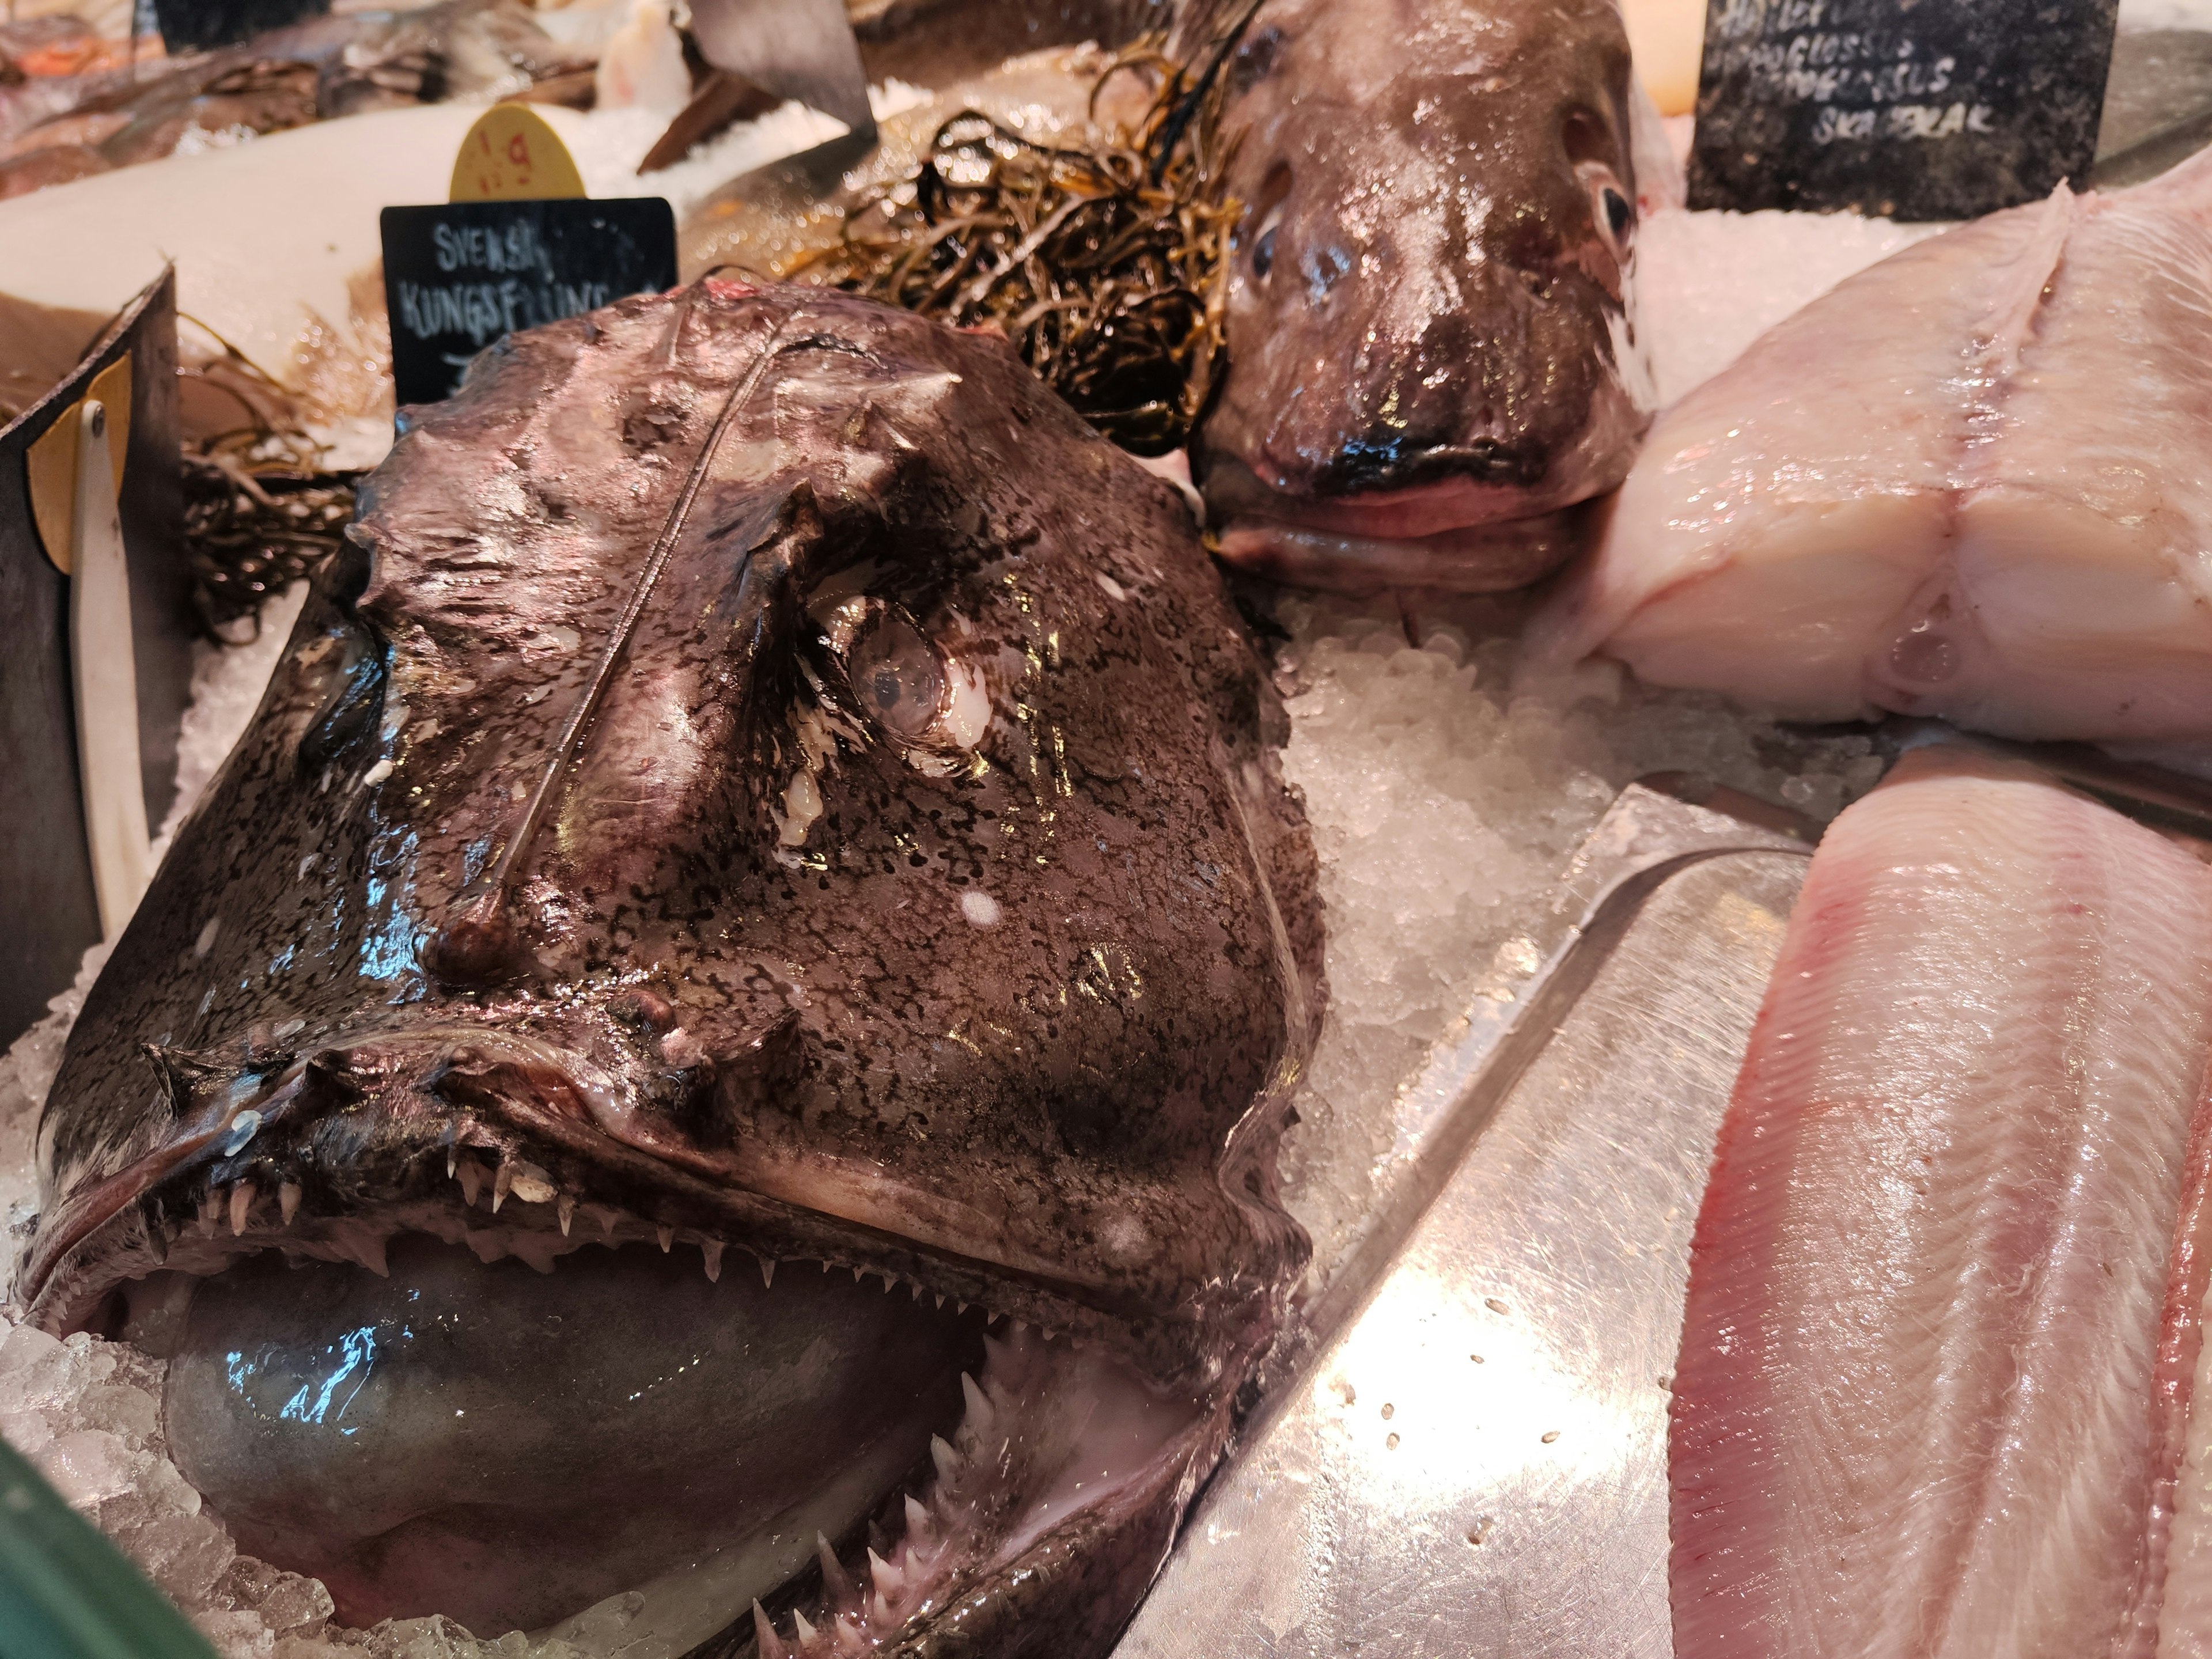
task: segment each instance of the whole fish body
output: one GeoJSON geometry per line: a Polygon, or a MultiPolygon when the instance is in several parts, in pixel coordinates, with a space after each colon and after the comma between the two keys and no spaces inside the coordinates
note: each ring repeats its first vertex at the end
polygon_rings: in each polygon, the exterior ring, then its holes
{"type": "MultiPolygon", "coordinates": [[[[1521,586],[1554,568],[1580,544],[1578,506],[1620,481],[1650,413],[1650,379],[1633,333],[1633,240],[1638,215],[1668,190],[1664,147],[1638,146],[1645,105],[1632,87],[1626,32],[1610,0],[1268,0],[1254,12],[1225,3],[1077,8],[1073,20],[1045,7],[1025,25],[1049,40],[1091,25],[1111,47],[1115,29],[1170,22],[1169,52],[1195,78],[1224,46],[1220,188],[1243,207],[1226,285],[1227,375],[1192,447],[1193,467],[1230,562],[1296,583],[1359,590],[1404,585],[1487,591],[1521,586]]],[[[686,222],[683,259],[687,272],[728,263],[780,273],[841,234],[845,213],[927,139],[920,117],[901,118],[892,154],[827,185],[788,166],[733,181],[686,222]]],[[[1097,70],[1081,53],[1036,54],[1018,67],[1047,131],[1080,131],[1097,70]]],[[[922,45],[959,21],[941,7],[870,11],[862,31],[874,63],[895,66],[894,37],[922,45]]],[[[990,73],[949,89],[927,112],[927,130],[969,101],[994,112],[1008,101],[990,73]]],[[[972,70],[972,58],[938,52],[948,70],[972,70]]]]}
{"type": "Polygon", "coordinates": [[[2017,764],[1935,749],[1910,754],[1881,787],[1835,820],[1814,858],[1726,1116],[1692,1245],[1688,1302],[1670,1413],[1674,1651],[1716,1659],[2077,1659],[2212,1652],[2212,1557],[2201,1381],[2212,1153],[2212,872],[2167,839],[2017,764]]]}
{"type": "Polygon", "coordinates": [[[1792,718],[1834,720],[1893,709],[2022,738],[2191,741],[2212,734],[2212,499],[2205,487],[2212,344],[2212,169],[2203,160],[2119,193],[2055,197],[1975,222],[1891,256],[1783,322],[1662,417],[1613,506],[1596,550],[1534,631],[1538,656],[1561,662],[1602,652],[1654,684],[1716,689],[1792,718]]]}
{"type": "Polygon", "coordinates": [[[1048,398],[1001,344],[832,292],[710,282],[514,337],[480,360],[456,398],[419,412],[368,488],[349,552],[324,571],[253,724],[179,836],[86,1004],[40,1127],[43,1218],[16,1291],[47,1328],[115,1331],[167,1354],[172,1451],[245,1548],[325,1579],[347,1622],[441,1611],[483,1636],[562,1624],[617,1595],[626,1640],[752,1643],[759,1654],[1098,1655],[1153,1575],[1305,1253],[1275,1194],[1274,1152],[1322,1000],[1315,854],[1276,765],[1281,708],[1176,495],[1048,398]]]}

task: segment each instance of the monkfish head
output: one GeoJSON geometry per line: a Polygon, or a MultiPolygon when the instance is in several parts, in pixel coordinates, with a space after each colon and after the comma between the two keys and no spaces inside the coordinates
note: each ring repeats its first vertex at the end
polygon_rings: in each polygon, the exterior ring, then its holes
{"type": "Polygon", "coordinates": [[[123,1334],[167,1356],[171,1451],[247,1551],[325,1580],[348,1622],[442,1612],[483,1637],[540,1628],[657,1652],[1097,1654],[1154,1572],[1306,1251],[1277,1196],[1274,1152],[1320,1007],[1318,908],[1310,839],[1274,765],[1280,707],[1176,496],[1054,401],[1000,343],[822,289],[707,283],[515,337],[480,359],[456,398],[419,411],[367,490],[349,549],[322,572],[252,726],[179,838],[78,1022],[40,1131],[44,1211],[17,1291],[46,1328],[123,1334]]]}
{"type": "Polygon", "coordinates": [[[1620,483],[1650,413],[1649,379],[1632,343],[1628,311],[1638,198],[1629,140],[1629,45],[1613,0],[1334,3],[1327,0],[1265,0],[1223,67],[1227,191],[1243,204],[1227,288],[1228,378],[1194,449],[1197,471],[1230,561],[1297,582],[1353,589],[1404,584],[1488,591],[1526,583],[1571,550],[1564,510],[1620,483]]]}

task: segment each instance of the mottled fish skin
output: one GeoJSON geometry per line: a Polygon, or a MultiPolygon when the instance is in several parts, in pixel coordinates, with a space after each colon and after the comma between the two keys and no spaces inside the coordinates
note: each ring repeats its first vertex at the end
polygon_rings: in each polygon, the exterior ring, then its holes
{"type": "MultiPolygon", "coordinates": [[[[1152,1378],[1225,1404],[1271,1331],[1307,1246],[1276,1198],[1274,1152],[1322,1001],[1316,864],[1300,809],[1277,772],[1281,706],[1173,491],[1085,428],[998,343],[821,289],[708,283],[516,336],[481,359],[455,399],[420,411],[367,490],[351,551],[323,572],[253,724],[177,842],[78,1022],[40,1130],[44,1216],[17,1292],[49,1329],[82,1326],[122,1278],[220,1267],[229,1231],[187,1224],[233,1182],[246,1182],[247,1244],[269,1243],[281,1182],[290,1238],[337,1238],[447,1191],[454,1149],[653,1225],[891,1274],[1104,1346],[1152,1378]],[[500,863],[724,404],[731,422],[625,653],[501,891],[500,863]],[[947,691],[922,725],[882,700],[934,672],[947,691]]],[[[971,1594],[963,1619],[898,1650],[950,1654],[996,1620],[1004,1651],[1093,1652],[1147,1583],[1209,1450],[1110,1516],[1081,1511],[1037,1546],[1048,1558],[1090,1528],[1099,1547],[971,1594]]]]}
{"type": "MultiPolygon", "coordinates": [[[[1194,467],[1232,562],[1304,584],[1356,589],[1413,584],[1484,591],[1525,584],[1571,551],[1574,524],[1554,515],[1613,487],[1625,476],[1650,413],[1649,377],[1632,343],[1629,310],[1638,189],[1631,145],[1631,64],[1626,32],[1611,0],[1265,0],[1225,65],[1226,190],[1245,204],[1228,292],[1226,382],[1194,447],[1194,467]]],[[[1187,49],[1220,33],[1242,7],[1216,0],[1180,26],[1187,49]]]]}

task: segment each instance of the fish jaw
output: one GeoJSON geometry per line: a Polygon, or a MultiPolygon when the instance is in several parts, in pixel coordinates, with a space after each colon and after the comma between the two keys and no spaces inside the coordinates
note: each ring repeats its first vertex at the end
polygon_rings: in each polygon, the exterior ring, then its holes
{"type": "MultiPolygon", "coordinates": [[[[1272,1328],[1265,1316],[1212,1334],[1208,1364],[1164,1380],[1144,1360],[1146,1315],[1103,1315],[993,1268],[924,1260],[902,1243],[668,1169],[583,1123],[607,1079],[543,1044],[452,1033],[441,1040],[362,1044],[289,1068],[256,1094],[216,1087],[158,1180],[113,1213],[50,1273],[46,1303],[106,1283],[110,1291],[80,1322],[141,1342],[172,1359],[168,1412],[174,1455],[248,1548],[326,1578],[349,1624],[443,1611],[486,1636],[579,1610],[564,1595],[639,1593],[701,1640],[738,1615],[754,1596],[883,1643],[969,1601],[962,1629],[995,1622],[1011,1638],[1037,1620],[1075,1620],[1098,1592],[1135,1597],[1152,1577],[1194,1481],[1220,1455],[1235,1389],[1272,1328]],[[560,1449],[603,1432],[585,1422],[569,1429],[441,1352],[410,1362],[381,1308],[452,1325],[452,1304],[410,1300],[412,1269],[441,1246],[486,1283],[459,1307],[499,1309],[495,1355],[529,1351],[540,1315],[591,1316],[565,1289],[580,1272],[606,1285],[607,1252],[652,1263],[659,1282],[606,1290],[647,1324],[605,1338],[653,1365],[654,1327],[678,1321],[681,1377],[732,1298],[754,1303],[750,1354],[785,1328],[812,1355],[854,1310],[900,1328],[851,1338],[915,1368],[929,1355],[902,1352],[931,1328],[981,1355],[969,1384],[940,1378],[934,1423],[945,1447],[916,1478],[927,1417],[901,1436],[864,1376],[830,1372],[820,1421],[775,1418],[744,1442],[732,1407],[670,1419],[603,1431],[614,1467],[656,1466],[676,1451],[699,1466],[686,1503],[641,1492],[560,1449]],[[210,1293],[282,1253],[281,1285],[318,1265],[339,1297],[283,1350],[253,1309],[185,1334],[179,1305],[204,1322],[210,1293]],[[814,1605],[761,1534],[846,1536],[867,1512],[884,1571],[848,1605],[814,1605]],[[759,1499],[764,1449],[827,1432],[851,1441],[851,1468],[787,1509],[759,1499]],[[325,1345],[333,1352],[374,1328],[398,1375],[363,1406],[360,1366],[300,1370],[296,1351],[325,1345]],[[740,1585],[659,1581],[652,1563],[703,1552],[740,1585]],[[343,1385],[352,1421],[342,1428],[295,1407],[343,1385]],[[711,1486],[714,1452],[744,1453],[727,1497],[711,1486]],[[483,1492],[449,1490],[447,1463],[473,1471],[483,1492]],[[240,1387],[239,1356],[278,1375],[240,1387]],[[706,1432],[696,1452],[665,1443],[706,1432]],[[313,1493],[348,1492],[335,1512],[313,1493]]],[[[574,1372],[551,1351],[556,1400],[615,1387],[627,1354],[586,1347],[574,1372]]],[[[78,1218],[66,1208],[41,1240],[65,1238],[78,1218]]]]}
{"type": "MultiPolygon", "coordinates": [[[[832,293],[709,283],[516,337],[481,361],[457,398],[417,415],[368,489],[349,550],[325,567],[254,722],[165,863],[73,1032],[40,1145],[46,1219],[17,1288],[48,1328],[112,1328],[157,1280],[219,1305],[271,1249],[348,1275],[333,1304],[368,1306],[379,1263],[432,1247],[563,1272],[583,1248],[692,1252],[695,1263],[846,1268],[933,1310],[978,1304],[1046,1342],[1032,1424],[1095,1383],[1103,1421],[1140,1398],[1182,1401],[1113,1485],[1065,1504],[1042,1465],[927,1580],[969,1584],[967,1620],[1012,1589],[1019,1557],[1113,1518],[1091,1499],[1180,1504],[1221,1445],[1229,1404],[1278,1323],[1306,1245],[1276,1193],[1274,1152],[1321,1004],[1312,846],[1273,761],[1281,709],[1176,495],[1053,402],[1002,351],[903,313],[832,293]]],[[[1070,1596],[1148,1578],[1162,1520],[1152,1512],[1108,1528],[1121,1570],[1054,1573],[1070,1596]]],[[[953,1615],[890,1588],[869,1641],[953,1615]]],[[[775,1616],[801,1611],[787,1566],[760,1589],[775,1616]]],[[[1086,1607],[1084,1642],[1127,1612],[1086,1607]]],[[[253,1513],[276,1515],[286,1492],[254,1488],[253,1513]]]]}
{"type": "MultiPolygon", "coordinates": [[[[1401,39],[1370,13],[1302,3],[1262,12],[1228,62],[1223,133],[1234,148],[1224,186],[1243,206],[1227,283],[1228,376],[1194,445],[1194,471],[1216,518],[1255,558],[1295,531],[1380,540],[1424,538],[1550,514],[1611,489],[1625,474],[1651,410],[1650,381],[1632,335],[1634,176],[1626,38],[1613,8],[1425,8],[1401,39]]],[[[1465,586],[1499,586],[1499,569],[1466,539],[1465,586]]]]}
{"type": "Polygon", "coordinates": [[[1808,875],[1728,1112],[1692,1246],[1688,1305],[1671,1410],[1672,1587],[1676,1650],[1698,1655],[2102,1653],[2146,1602],[2145,1547],[2179,1453],[2175,1386],[2191,1367],[2175,1326],[2201,1318],[2203,1265],[2183,1266],[2177,1237],[2201,1255],[2202,1201],[2181,1199],[2203,1144],[2205,1060],[2212,1056],[2212,877],[2183,850],[2023,766],[1924,750],[1831,827],[1808,875]]]}

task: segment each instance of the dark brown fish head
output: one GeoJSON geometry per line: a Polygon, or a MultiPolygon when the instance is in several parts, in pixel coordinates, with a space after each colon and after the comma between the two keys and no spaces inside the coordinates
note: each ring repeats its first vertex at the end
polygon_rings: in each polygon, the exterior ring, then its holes
{"type": "MultiPolygon", "coordinates": [[[[1353,6],[1318,0],[1266,0],[1224,66],[1227,190],[1243,204],[1227,290],[1228,377],[1194,449],[1197,471],[1231,561],[1300,583],[1357,588],[1408,584],[1490,591],[1529,581],[1570,550],[1564,510],[1619,483],[1650,414],[1649,378],[1632,343],[1629,310],[1638,196],[1630,150],[1630,52],[1612,0],[1427,0],[1353,6]]],[[[1231,9],[1215,5],[1189,33],[1193,52],[1231,9]]]]}
{"type": "Polygon", "coordinates": [[[512,337],[451,402],[420,411],[368,488],[350,550],[323,572],[252,726],[171,853],[77,1024],[40,1131],[45,1212],[17,1292],[47,1328],[115,1330],[171,1354],[167,1413],[173,1455],[248,1550],[326,1579],[349,1621],[439,1610],[486,1634],[575,1616],[684,1651],[729,1626],[763,1653],[1097,1654],[1149,1582],[1306,1250],[1276,1195],[1274,1152],[1320,1005],[1318,908],[1310,839],[1272,758],[1281,709],[1175,494],[1080,424],[999,343],[823,289],[707,283],[512,337]]]}

